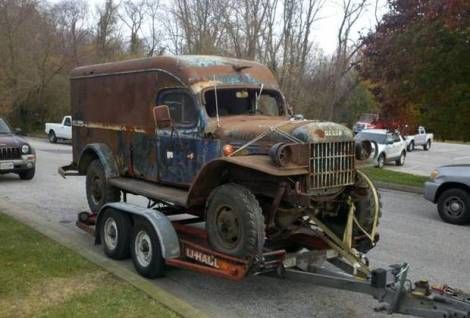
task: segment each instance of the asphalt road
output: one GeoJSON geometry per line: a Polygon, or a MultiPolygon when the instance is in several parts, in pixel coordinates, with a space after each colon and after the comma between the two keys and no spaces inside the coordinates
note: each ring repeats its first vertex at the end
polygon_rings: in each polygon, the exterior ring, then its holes
{"type": "MultiPolygon", "coordinates": [[[[306,283],[288,281],[265,277],[251,277],[239,283],[223,280],[184,270],[171,269],[164,278],[153,282],[208,314],[217,317],[387,317],[386,315],[372,312],[376,302],[367,296],[319,287],[306,283]]],[[[422,199],[419,195],[393,191],[381,191],[384,208],[381,223],[381,240],[376,248],[368,255],[374,267],[407,261],[411,266],[410,278],[416,280],[425,278],[437,283],[446,283],[470,291],[470,252],[468,245],[470,226],[455,226],[443,223],[439,218],[434,205],[422,199]]],[[[91,238],[85,235],[77,236],[78,229],[73,224],[79,211],[87,209],[84,181],[84,177],[69,177],[63,180],[57,173],[57,167],[71,162],[71,147],[67,145],[52,145],[42,140],[35,139],[30,141],[36,149],[38,157],[37,176],[31,181],[21,181],[14,175],[0,176],[0,203],[4,200],[21,208],[32,217],[40,218],[52,227],[70,230],[70,236],[79,237],[83,246],[87,246],[98,255],[102,255],[101,249],[94,247],[91,238]]],[[[130,261],[119,262],[125,267],[132,267],[130,261]]]]}
{"type": "Polygon", "coordinates": [[[387,169],[404,172],[420,175],[429,176],[432,170],[437,167],[450,164],[470,164],[470,144],[462,144],[450,143],[434,142],[430,150],[425,152],[421,147],[416,147],[415,151],[406,153],[407,154],[404,166],[397,166],[392,163],[386,165],[385,168],[387,169]]]}

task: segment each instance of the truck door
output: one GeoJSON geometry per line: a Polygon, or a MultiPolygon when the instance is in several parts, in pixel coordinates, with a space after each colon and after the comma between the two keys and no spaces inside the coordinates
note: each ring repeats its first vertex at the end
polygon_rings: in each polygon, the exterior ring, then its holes
{"type": "Polygon", "coordinates": [[[202,166],[207,162],[219,156],[220,152],[220,141],[211,139],[204,138],[203,133],[200,127],[201,110],[196,101],[196,98],[187,89],[169,89],[160,93],[157,99],[157,105],[167,105],[169,108],[173,125],[171,128],[157,129],[157,156],[159,176],[160,182],[181,185],[189,185],[202,166]]]}
{"type": "Polygon", "coordinates": [[[425,144],[426,140],[426,134],[424,129],[425,128],[420,126],[418,129],[418,133],[415,138],[416,142],[416,144],[425,144]]]}

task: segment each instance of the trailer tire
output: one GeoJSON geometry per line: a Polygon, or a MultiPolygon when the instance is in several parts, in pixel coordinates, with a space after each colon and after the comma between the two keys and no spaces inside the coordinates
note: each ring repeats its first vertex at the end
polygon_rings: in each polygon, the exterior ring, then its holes
{"type": "Polygon", "coordinates": [[[119,189],[113,187],[108,184],[103,165],[102,164],[99,159],[94,159],[90,164],[87,170],[86,181],[86,194],[89,207],[92,212],[98,212],[106,203],[113,202],[118,202],[121,198],[121,194],[119,189]]]}
{"type": "Polygon", "coordinates": [[[219,186],[212,191],[207,201],[206,214],[206,227],[208,234],[209,244],[216,250],[225,254],[238,257],[250,257],[256,255],[261,250],[264,245],[265,237],[265,226],[264,219],[261,208],[258,201],[251,191],[240,185],[231,183],[219,186]]]}
{"type": "Polygon", "coordinates": [[[154,278],[164,276],[165,264],[162,254],[160,240],[152,225],[147,221],[141,219],[137,219],[135,224],[132,232],[133,232],[131,239],[131,255],[134,266],[137,272],[144,277],[149,278],[154,278]]]}
{"type": "Polygon", "coordinates": [[[129,216],[115,209],[108,208],[103,211],[104,214],[101,219],[100,226],[100,236],[103,246],[105,254],[112,259],[119,260],[128,258],[130,254],[130,239],[131,225],[129,216]]]}

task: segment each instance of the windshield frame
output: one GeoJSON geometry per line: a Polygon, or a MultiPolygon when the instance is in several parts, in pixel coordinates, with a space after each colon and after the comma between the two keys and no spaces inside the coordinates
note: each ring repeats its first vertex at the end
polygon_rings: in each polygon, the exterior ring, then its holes
{"type": "Polygon", "coordinates": [[[256,90],[259,92],[262,87],[262,95],[265,93],[271,93],[277,101],[279,105],[279,115],[275,116],[276,115],[256,114],[239,114],[235,115],[225,116],[223,117],[229,117],[242,115],[245,116],[252,116],[277,117],[289,117],[290,113],[287,105],[285,97],[279,89],[260,85],[222,85],[210,86],[206,87],[200,91],[200,97],[201,105],[208,118],[213,119],[217,117],[211,117],[208,113],[206,107],[206,101],[205,94],[209,91],[214,91],[215,88],[217,91],[231,89],[235,90],[239,89],[256,90]]]}
{"type": "Polygon", "coordinates": [[[13,134],[13,132],[11,128],[7,122],[7,121],[0,117],[0,135],[8,135],[13,134]]]}

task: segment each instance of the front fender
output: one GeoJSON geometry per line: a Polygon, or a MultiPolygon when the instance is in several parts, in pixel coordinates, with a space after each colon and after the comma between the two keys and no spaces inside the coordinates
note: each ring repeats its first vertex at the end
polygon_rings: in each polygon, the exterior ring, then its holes
{"type": "Polygon", "coordinates": [[[99,159],[104,168],[105,172],[106,178],[116,177],[119,176],[119,171],[111,149],[105,144],[99,143],[94,143],[92,144],[88,144],[82,151],[79,158],[78,166],[78,170],[80,174],[85,174],[88,167],[91,162],[96,159],[99,159]]]}

